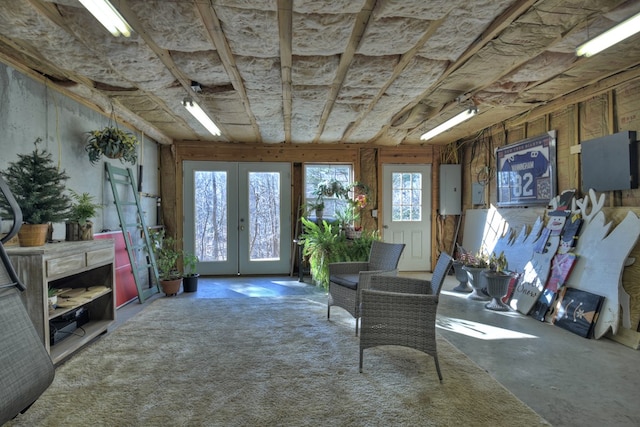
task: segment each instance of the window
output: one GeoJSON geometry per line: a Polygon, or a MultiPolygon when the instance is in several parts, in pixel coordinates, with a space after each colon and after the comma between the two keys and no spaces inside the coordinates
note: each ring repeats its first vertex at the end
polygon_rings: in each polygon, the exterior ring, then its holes
{"type": "Polygon", "coordinates": [[[422,173],[392,173],[392,221],[421,221],[422,207],[422,173]]]}
{"type": "MultiPolygon", "coordinates": [[[[304,167],[304,194],[305,204],[313,204],[317,199],[316,191],[320,183],[335,180],[340,182],[346,187],[351,183],[353,174],[352,165],[306,164],[304,167]]],[[[329,197],[324,197],[324,218],[334,218],[336,211],[343,211],[347,206],[347,201],[343,199],[338,199],[335,197],[331,196],[329,197]]]]}

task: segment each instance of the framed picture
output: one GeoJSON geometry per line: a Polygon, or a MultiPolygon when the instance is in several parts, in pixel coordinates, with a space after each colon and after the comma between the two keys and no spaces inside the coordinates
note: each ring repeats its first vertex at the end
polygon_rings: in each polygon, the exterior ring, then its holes
{"type": "Polygon", "coordinates": [[[497,181],[497,202],[499,206],[547,205],[552,198],[556,196],[556,131],[550,131],[545,134],[537,137],[530,138],[496,149],[497,181]]]}

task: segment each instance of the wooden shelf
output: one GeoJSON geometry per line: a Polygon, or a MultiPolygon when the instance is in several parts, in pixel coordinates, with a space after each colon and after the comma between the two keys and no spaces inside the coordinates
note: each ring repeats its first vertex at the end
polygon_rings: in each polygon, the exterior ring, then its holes
{"type": "Polygon", "coordinates": [[[115,321],[115,292],[114,241],[105,239],[86,241],[53,243],[38,247],[16,247],[6,248],[10,259],[19,276],[27,288],[22,297],[30,317],[54,363],[59,363],[71,355],[80,348],[107,331],[109,326],[115,321]],[[78,289],[86,289],[92,286],[103,286],[107,288],[93,294],[72,307],[59,307],[50,314],[48,303],[48,287],[78,289]],[[68,336],[52,345],[50,344],[51,338],[50,321],[70,313],[82,306],[87,309],[88,321],[76,329],[68,336]]]}
{"type": "Polygon", "coordinates": [[[58,363],[71,355],[81,347],[88,343],[100,335],[106,333],[109,327],[113,322],[109,320],[102,320],[98,321],[93,321],[86,324],[77,329],[68,337],[51,347],[50,352],[51,357],[54,363],[58,363]]]}
{"type": "MultiPolygon", "coordinates": [[[[110,288],[96,294],[89,298],[82,298],[86,300],[85,301],[76,305],[68,307],[57,307],[53,312],[49,311],[49,320],[52,320],[58,317],[70,312],[99,298],[112,292],[110,288]]],[[[59,295],[58,299],[59,301],[61,297],[59,295]]]]}

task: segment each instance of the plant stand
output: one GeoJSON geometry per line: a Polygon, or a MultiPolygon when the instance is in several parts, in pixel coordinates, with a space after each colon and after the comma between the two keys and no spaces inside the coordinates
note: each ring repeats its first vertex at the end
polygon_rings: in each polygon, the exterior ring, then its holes
{"type": "Polygon", "coordinates": [[[484,286],[482,272],[486,270],[486,268],[471,267],[467,266],[461,267],[467,272],[469,285],[474,289],[467,297],[469,299],[479,301],[487,301],[492,299],[481,291],[484,286]]]}
{"type": "Polygon", "coordinates": [[[485,309],[496,311],[510,311],[510,307],[506,304],[502,302],[502,298],[507,294],[509,284],[513,277],[511,274],[501,273],[493,271],[484,271],[482,274],[485,278],[487,282],[487,291],[492,299],[489,303],[485,304],[485,309]]]}
{"type": "Polygon", "coordinates": [[[469,293],[473,290],[468,284],[468,275],[466,271],[462,268],[464,264],[459,261],[454,261],[453,264],[456,280],[458,280],[459,284],[451,290],[458,292],[465,293],[469,293]]]}

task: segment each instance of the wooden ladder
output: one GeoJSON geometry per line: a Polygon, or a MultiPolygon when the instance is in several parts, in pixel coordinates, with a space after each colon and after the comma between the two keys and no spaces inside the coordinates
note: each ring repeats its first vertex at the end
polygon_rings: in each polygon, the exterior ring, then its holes
{"type": "Polygon", "coordinates": [[[135,179],[131,167],[127,169],[116,167],[105,161],[107,178],[111,186],[123,236],[138,294],[139,302],[142,303],[153,294],[159,292],[159,276],[148,228],[145,222],[141,207],[135,179]],[[122,197],[119,190],[122,189],[122,197]]]}

